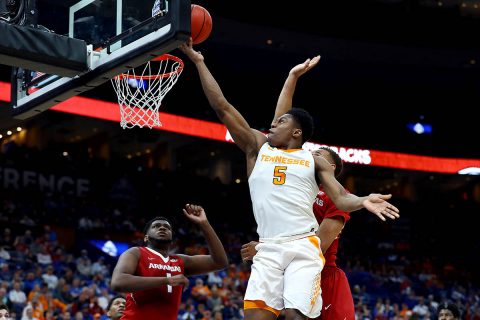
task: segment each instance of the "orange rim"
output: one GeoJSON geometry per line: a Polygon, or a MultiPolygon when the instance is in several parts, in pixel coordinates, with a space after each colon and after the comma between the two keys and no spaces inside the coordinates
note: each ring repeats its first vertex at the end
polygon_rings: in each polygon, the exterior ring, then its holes
{"type": "Polygon", "coordinates": [[[151,80],[161,78],[168,78],[174,75],[179,74],[183,71],[184,65],[183,61],[179,58],[175,56],[168,54],[164,54],[153,59],[150,61],[157,61],[172,60],[178,63],[179,63],[179,67],[177,67],[174,71],[166,73],[155,75],[144,76],[132,75],[123,73],[113,78],[116,79],[122,79],[129,78],[127,79],[146,80],[151,80]]]}

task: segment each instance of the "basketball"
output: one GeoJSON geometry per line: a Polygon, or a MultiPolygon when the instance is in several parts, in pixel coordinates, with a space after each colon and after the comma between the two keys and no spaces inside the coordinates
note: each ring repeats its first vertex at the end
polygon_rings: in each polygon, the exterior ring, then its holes
{"type": "Polygon", "coordinates": [[[193,44],[197,44],[201,43],[206,40],[209,36],[211,32],[212,28],[212,19],[210,13],[206,9],[201,6],[192,3],[191,8],[191,35],[193,44]]]}

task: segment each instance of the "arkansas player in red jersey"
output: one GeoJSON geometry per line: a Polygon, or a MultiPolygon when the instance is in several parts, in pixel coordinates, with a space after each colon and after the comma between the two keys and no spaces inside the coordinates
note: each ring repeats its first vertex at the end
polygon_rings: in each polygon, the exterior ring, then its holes
{"type": "MultiPolygon", "coordinates": [[[[318,233],[321,240],[321,248],[325,258],[326,262],[321,274],[321,282],[323,305],[321,314],[316,320],[354,320],[355,316],[354,303],[347,277],[343,271],[337,267],[336,262],[340,234],[345,224],[350,218],[350,213],[339,210],[332,201],[321,188],[317,196],[313,205],[313,210],[316,218],[319,224],[319,229],[318,233]]],[[[331,149],[327,148],[320,148],[317,152],[331,163],[334,168],[336,176],[340,175],[343,167],[342,161],[338,154],[331,149]]]]}
{"type": "Polygon", "coordinates": [[[181,299],[182,291],[189,283],[187,276],[202,274],[228,267],[228,260],[223,245],[208,221],[204,209],[200,206],[187,204],[183,211],[188,218],[199,226],[202,230],[209,248],[210,255],[198,255],[194,256],[180,255],[169,255],[169,248],[172,241],[172,226],[166,218],[156,217],[147,223],[144,230],[146,247],[132,247],[121,255],[113,272],[111,285],[113,290],[127,293],[125,310],[121,320],[145,320],[149,319],[168,320],[176,320],[181,299]]]}

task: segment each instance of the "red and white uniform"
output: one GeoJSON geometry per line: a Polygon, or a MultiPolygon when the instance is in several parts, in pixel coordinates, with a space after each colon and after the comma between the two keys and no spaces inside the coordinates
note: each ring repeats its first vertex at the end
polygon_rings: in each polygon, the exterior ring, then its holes
{"type": "MultiPolygon", "coordinates": [[[[344,272],[336,264],[337,254],[340,234],[332,243],[324,254],[326,261],[325,266],[321,274],[321,283],[323,306],[321,314],[316,320],[355,320],[355,315],[354,304],[348,280],[344,272]]],[[[342,217],[345,224],[350,218],[350,213],[339,210],[325,192],[321,189],[317,195],[313,207],[314,215],[320,225],[325,218],[342,217]]]]}
{"type": "MultiPolygon", "coordinates": [[[[157,288],[127,293],[125,310],[121,320],[146,320],[150,319],[161,320],[177,320],[178,311],[181,300],[183,286],[173,286],[165,285],[157,288]]],[[[179,256],[173,255],[165,257],[161,254],[147,247],[139,247],[140,251],[140,258],[134,275],[145,277],[169,277],[177,275],[184,274],[184,262],[179,256]]]]}

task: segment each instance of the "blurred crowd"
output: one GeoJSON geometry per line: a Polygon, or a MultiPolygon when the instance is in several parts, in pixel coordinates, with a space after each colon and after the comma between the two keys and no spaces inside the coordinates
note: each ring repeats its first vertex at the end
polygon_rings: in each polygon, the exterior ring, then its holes
{"type": "MultiPolygon", "coordinates": [[[[9,306],[12,319],[64,320],[69,319],[84,320],[107,319],[107,306],[116,293],[108,288],[115,259],[94,248],[69,250],[59,240],[52,226],[35,224],[33,225],[14,225],[16,232],[7,227],[2,231],[0,245],[0,303],[9,306]]],[[[366,260],[357,256],[344,266],[351,285],[356,308],[357,319],[435,319],[439,303],[454,302],[461,310],[463,319],[480,319],[480,289],[473,284],[452,282],[449,277],[461,266],[445,265],[439,274],[435,273],[429,259],[425,258],[421,265],[416,265],[404,257],[381,263],[374,256],[366,260]]],[[[238,250],[241,243],[237,239],[240,235],[231,234],[224,243],[230,254],[231,264],[226,270],[190,279],[190,286],[183,296],[178,319],[223,319],[227,320],[242,319],[243,296],[249,275],[250,264],[240,262],[231,251],[238,250]]],[[[205,253],[206,247],[196,238],[199,232],[192,227],[183,226],[175,232],[191,235],[191,241],[176,241],[176,249],[191,255],[205,253]]],[[[132,245],[140,244],[141,236],[133,240],[132,245]]]]}
{"type": "MultiPolygon", "coordinates": [[[[175,252],[190,254],[205,253],[206,248],[201,232],[182,217],[181,208],[187,203],[200,203],[206,210],[207,216],[222,240],[230,260],[230,266],[225,270],[200,277],[190,277],[190,286],[183,296],[178,319],[189,320],[234,320],[243,318],[243,298],[251,265],[240,260],[240,249],[242,244],[256,239],[255,224],[246,183],[223,184],[192,172],[178,170],[174,172],[148,168],[138,163],[94,163],[87,158],[85,163],[59,156],[42,162],[51,164],[38,166],[45,153],[15,152],[15,147],[9,157],[0,160],[3,169],[17,165],[41,172],[48,179],[54,167],[58,176],[69,175],[89,179],[89,192],[81,196],[72,191],[40,190],[38,184],[8,187],[3,176],[0,202],[0,304],[8,305],[12,319],[62,320],[71,319],[82,320],[109,319],[107,307],[116,294],[109,287],[112,269],[118,257],[111,257],[88,243],[89,239],[118,239],[131,245],[142,245],[144,223],[154,216],[166,216],[173,222],[175,238],[173,247],[175,252]]],[[[450,301],[459,307],[462,319],[480,320],[480,296],[477,255],[480,248],[478,240],[471,240],[468,247],[458,242],[465,238],[463,233],[474,232],[474,224],[465,225],[464,229],[449,228],[450,218],[458,211],[467,217],[478,210],[478,205],[471,206],[467,200],[446,204],[449,200],[432,196],[432,201],[425,204],[413,203],[397,197],[394,202],[402,209],[402,217],[394,224],[382,224],[373,217],[361,218],[354,215],[342,234],[339,253],[339,266],[343,268],[349,279],[355,303],[357,319],[435,319],[439,304],[450,301]],[[455,238],[457,247],[454,251],[447,245],[455,238]],[[448,237],[441,230],[449,230],[448,237]]]]}

